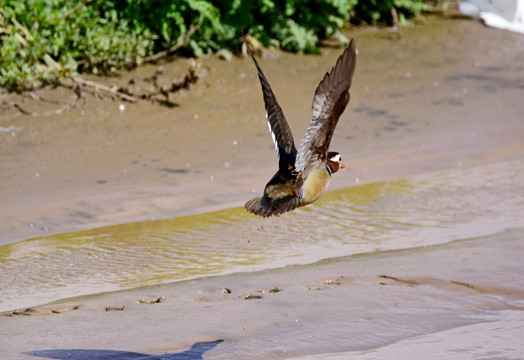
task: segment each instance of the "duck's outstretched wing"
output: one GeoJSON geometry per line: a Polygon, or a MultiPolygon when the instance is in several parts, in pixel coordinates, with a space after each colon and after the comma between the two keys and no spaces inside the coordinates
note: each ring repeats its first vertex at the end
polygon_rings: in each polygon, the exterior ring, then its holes
{"type": "Polygon", "coordinates": [[[299,148],[296,161],[296,171],[303,171],[303,176],[305,179],[310,171],[326,161],[330,143],[333,133],[339,119],[350,99],[349,91],[352,81],[356,60],[356,51],[354,39],[349,45],[338,59],[333,69],[324,76],[323,80],[319,83],[314,96],[312,108],[312,120],[308,128],[299,148]]]}
{"type": "Polygon", "coordinates": [[[276,216],[294,209],[299,205],[298,195],[301,184],[302,184],[300,174],[295,173],[295,164],[297,152],[294,142],[292,134],[283,112],[261,68],[253,55],[251,54],[258,71],[258,74],[262,89],[269,129],[276,147],[277,155],[279,162],[279,169],[269,182],[266,184],[263,195],[252,199],[245,204],[246,210],[250,212],[263,217],[276,216]]]}
{"type": "Polygon", "coordinates": [[[293,139],[292,133],[286,120],[283,111],[278,103],[269,83],[254,56],[251,54],[258,71],[258,74],[262,89],[265,106],[267,112],[266,116],[270,132],[272,136],[276,149],[279,162],[279,170],[286,180],[290,179],[294,170],[297,151],[293,139]]]}

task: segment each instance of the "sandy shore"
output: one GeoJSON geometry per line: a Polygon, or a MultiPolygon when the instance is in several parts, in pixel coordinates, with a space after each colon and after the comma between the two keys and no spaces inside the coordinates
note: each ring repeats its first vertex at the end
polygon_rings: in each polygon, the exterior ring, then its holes
{"type": "MultiPolygon", "coordinates": [[[[337,258],[310,265],[214,277],[65,300],[58,303],[7,311],[0,316],[0,350],[9,359],[55,358],[90,359],[202,359],[320,359],[486,358],[521,358],[524,354],[520,339],[524,333],[523,226],[503,231],[483,229],[486,236],[437,246],[337,258]]],[[[274,150],[267,133],[259,86],[251,63],[238,58],[227,63],[211,58],[203,60],[208,73],[192,90],[172,100],[179,106],[125,105],[88,98],[81,106],[58,116],[32,117],[3,114],[0,123],[0,246],[29,238],[120,223],[171,217],[239,206],[261,189],[275,168],[274,150]]],[[[475,166],[521,162],[524,157],[523,91],[524,87],[524,39],[519,35],[492,29],[464,19],[438,19],[420,28],[405,28],[403,41],[392,41],[384,31],[355,33],[360,52],[350,106],[339,123],[332,147],[341,152],[350,169],[334,177],[331,189],[456,169],[472,169],[470,178],[461,181],[483,181],[475,178],[475,166]]],[[[326,49],[321,57],[274,53],[275,58],[261,63],[296,133],[304,133],[314,86],[340,53],[340,49],[326,49]]],[[[156,67],[146,66],[121,78],[150,75],[156,67]]],[[[184,69],[174,63],[165,65],[167,76],[174,76],[184,69]]],[[[67,93],[57,89],[50,97],[68,97],[67,93]]],[[[29,101],[24,106],[39,106],[29,101]]]]}
{"type": "Polygon", "coordinates": [[[306,266],[293,266],[276,270],[217,277],[75,299],[22,311],[16,316],[0,316],[0,344],[4,356],[10,359],[30,359],[34,356],[65,359],[69,353],[73,359],[108,359],[113,351],[122,351],[117,359],[135,359],[133,353],[163,355],[162,359],[200,359],[203,352],[204,359],[243,359],[247,358],[284,359],[313,354],[340,353],[335,359],[348,359],[453,358],[480,359],[482,354],[497,352],[495,358],[518,358],[524,354],[524,348],[520,339],[524,331],[523,312],[524,288],[522,255],[524,251],[523,228],[480,239],[466,240],[439,246],[341,258],[306,266]]]}

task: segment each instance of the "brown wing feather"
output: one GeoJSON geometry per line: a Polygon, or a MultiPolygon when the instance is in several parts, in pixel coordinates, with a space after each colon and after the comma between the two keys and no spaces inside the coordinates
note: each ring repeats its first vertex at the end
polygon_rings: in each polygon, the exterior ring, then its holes
{"type": "Polygon", "coordinates": [[[265,106],[267,113],[267,118],[273,140],[274,141],[279,161],[279,169],[288,176],[290,172],[294,169],[297,150],[296,149],[291,131],[283,112],[261,68],[253,55],[251,56],[257,68],[259,78],[263,92],[263,95],[265,106]]]}
{"type": "Polygon", "coordinates": [[[261,197],[257,197],[252,199],[245,204],[245,209],[249,212],[262,217],[278,216],[284,213],[294,210],[298,206],[299,202],[298,197],[294,196],[290,196],[280,199],[276,200],[272,200],[263,196],[261,197]]]}
{"type": "Polygon", "coordinates": [[[345,109],[350,97],[349,92],[355,67],[356,59],[356,51],[354,39],[353,39],[338,60],[336,64],[330,72],[325,75],[316,90],[312,107],[312,120],[301,143],[300,147],[297,154],[296,167],[296,171],[303,170],[305,179],[310,171],[326,161],[328,151],[331,139],[335,128],[341,115],[345,109]]]}
{"type": "Polygon", "coordinates": [[[293,210],[299,205],[298,192],[289,190],[294,185],[291,180],[290,182],[277,184],[273,185],[267,184],[263,196],[254,198],[247,202],[245,205],[246,210],[250,212],[263,217],[278,216],[283,213],[293,210]]]}

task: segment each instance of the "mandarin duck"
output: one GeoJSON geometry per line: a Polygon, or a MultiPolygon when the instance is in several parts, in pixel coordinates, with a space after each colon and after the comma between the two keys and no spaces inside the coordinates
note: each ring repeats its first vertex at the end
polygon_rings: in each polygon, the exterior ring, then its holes
{"type": "Polygon", "coordinates": [[[250,200],[244,205],[247,211],[263,217],[277,216],[316,201],[328,187],[332,174],[344,167],[341,161],[341,154],[329,150],[330,141],[339,118],[345,109],[350,99],[349,90],[351,84],[356,62],[356,52],[355,43],[352,39],[331,71],[326,74],[316,89],[312,106],[312,119],[298,150],[296,149],[291,131],[283,112],[260,66],[253,55],[251,55],[257,69],[262,89],[269,129],[276,148],[279,166],[278,170],[265,187],[263,195],[250,200]]]}

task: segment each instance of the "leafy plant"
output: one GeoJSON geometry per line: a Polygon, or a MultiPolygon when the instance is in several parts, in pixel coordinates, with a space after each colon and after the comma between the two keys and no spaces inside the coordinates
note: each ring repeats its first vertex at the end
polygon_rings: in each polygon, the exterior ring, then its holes
{"type": "Polygon", "coordinates": [[[45,84],[58,81],[65,73],[76,73],[77,71],[104,72],[135,64],[153,49],[155,36],[147,28],[140,32],[129,28],[129,21],[118,17],[116,10],[106,8],[100,3],[87,1],[83,6],[75,8],[76,2],[68,0],[28,0],[24,1],[4,0],[1,2],[0,25],[4,30],[0,40],[1,44],[0,53],[0,85],[13,90],[21,90],[29,88],[36,83],[45,84]]]}
{"type": "Polygon", "coordinates": [[[423,11],[428,10],[424,0],[359,0],[354,9],[358,18],[370,24],[387,23],[392,24],[391,9],[395,8],[398,14],[399,20],[401,24],[405,24],[409,18],[415,17],[419,17],[423,11]]]}
{"type": "Polygon", "coordinates": [[[316,52],[318,39],[333,36],[346,40],[338,31],[349,23],[350,13],[370,23],[390,22],[390,8],[395,7],[402,21],[408,17],[420,15],[425,8],[423,0],[186,0],[82,0],[0,0],[0,85],[16,92],[47,84],[59,82],[64,76],[74,75],[82,72],[105,73],[139,64],[148,56],[171,47],[198,25],[198,29],[188,40],[183,54],[191,56],[228,49],[237,49],[243,36],[250,35],[267,47],[278,46],[285,50],[294,51],[316,52]]]}

